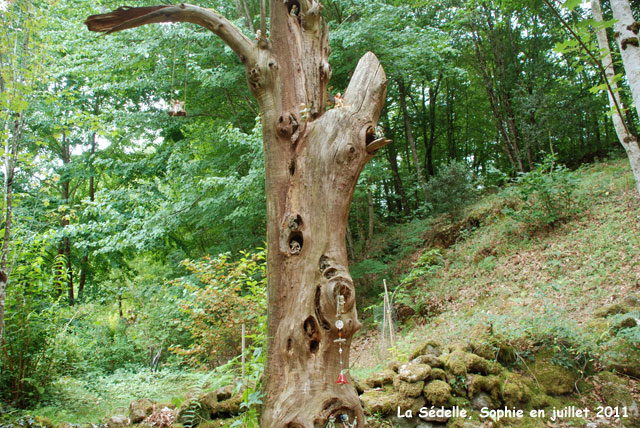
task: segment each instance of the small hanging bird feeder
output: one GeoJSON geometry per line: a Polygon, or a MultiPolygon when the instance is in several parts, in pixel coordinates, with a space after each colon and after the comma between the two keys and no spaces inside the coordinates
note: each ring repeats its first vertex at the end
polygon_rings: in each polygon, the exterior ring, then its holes
{"type": "Polygon", "coordinates": [[[176,116],[186,116],[185,103],[185,101],[176,100],[172,99],[170,105],[169,112],[168,110],[168,115],[173,117],[176,116]]]}
{"type": "Polygon", "coordinates": [[[174,98],[177,94],[178,91],[174,90],[175,66],[176,60],[175,56],[176,49],[176,45],[174,45],[171,84],[171,99],[169,105],[168,115],[172,117],[183,117],[187,116],[186,109],[186,104],[188,81],[188,72],[189,50],[189,45],[190,41],[187,37],[187,46],[185,63],[184,92],[184,100],[174,98]]]}

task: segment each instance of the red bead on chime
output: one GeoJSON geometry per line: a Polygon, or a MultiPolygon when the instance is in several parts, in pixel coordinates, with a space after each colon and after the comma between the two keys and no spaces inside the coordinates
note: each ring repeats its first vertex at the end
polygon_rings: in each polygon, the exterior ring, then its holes
{"type": "Polygon", "coordinates": [[[341,372],[338,376],[336,383],[341,385],[348,384],[347,378],[343,372],[341,372]]]}

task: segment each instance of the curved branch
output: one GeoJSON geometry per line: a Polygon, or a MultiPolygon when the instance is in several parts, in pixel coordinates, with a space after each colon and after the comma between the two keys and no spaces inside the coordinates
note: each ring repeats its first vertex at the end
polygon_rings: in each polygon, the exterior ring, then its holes
{"type": "Polygon", "coordinates": [[[256,48],[256,44],[246,36],[234,25],[227,19],[213,10],[187,4],[174,5],[143,7],[129,7],[125,6],[108,13],[89,16],[85,22],[90,31],[101,32],[108,34],[149,24],[171,22],[189,22],[207,28],[218,36],[245,62],[247,58],[254,57],[254,52],[256,48]]]}

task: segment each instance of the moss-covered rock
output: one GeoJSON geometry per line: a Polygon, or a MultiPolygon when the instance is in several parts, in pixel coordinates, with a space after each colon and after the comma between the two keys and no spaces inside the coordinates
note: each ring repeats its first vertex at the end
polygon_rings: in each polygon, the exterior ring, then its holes
{"type": "Polygon", "coordinates": [[[620,339],[608,350],[604,357],[606,369],[615,371],[627,375],[640,378],[640,350],[632,346],[627,342],[621,339],[620,339]]]}
{"type": "Polygon", "coordinates": [[[442,345],[438,342],[431,340],[422,344],[413,350],[410,356],[409,360],[412,360],[419,356],[424,355],[433,355],[437,357],[442,353],[442,345]]]}
{"type": "Polygon", "coordinates": [[[138,423],[142,421],[147,417],[153,412],[155,403],[148,399],[144,398],[131,402],[129,408],[129,418],[131,419],[131,423],[138,423]]]}
{"type": "Polygon", "coordinates": [[[364,411],[370,415],[377,413],[384,415],[389,414],[397,409],[397,395],[387,389],[388,390],[373,390],[367,391],[360,396],[364,411]]]}
{"type": "Polygon", "coordinates": [[[211,410],[211,417],[218,416],[225,416],[236,415],[240,413],[240,408],[242,401],[242,394],[238,394],[228,399],[216,403],[211,410]]]}
{"type": "Polygon", "coordinates": [[[536,381],[546,394],[554,396],[569,394],[573,392],[577,381],[579,377],[575,372],[565,367],[560,366],[553,363],[551,358],[551,354],[546,351],[537,356],[534,362],[529,367],[536,381]]]}
{"type": "Polygon", "coordinates": [[[403,363],[399,362],[401,361],[393,360],[387,364],[387,369],[389,369],[397,373],[398,370],[403,363]]]}
{"type": "Polygon", "coordinates": [[[608,317],[612,315],[628,313],[629,309],[621,304],[616,303],[602,307],[598,309],[594,312],[594,316],[600,318],[604,318],[608,317]]]}
{"type": "Polygon", "coordinates": [[[130,423],[130,419],[126,416],[122,415],[114,415],[103,420],[103,424],[107,424],[109,428],[122,428],[126,427],[131,424],[130,423]]]}
{"type": "Polygon", "coordinates": [[[231,398],[235,389],[235,385],[233,384],[229,384],[225,386],[220,388],[215,391],[217,401],[222,401],[231,398]]]}
{"type": "Polygon", "coordinates": [[[432,368],[440,368],[444,367],[443,363],[439,358],[434,355],[430,354],[426,354],[417,357],[410,362],[416,364],[424,364],[428,365],[432,368]]]}
{"type": "Polygon", "coordinates": [[[463,376],[469,373],[478,373],[486,375],[500,373],[502,367],[497,363],[490,361],[475,354],[458,349],[448,354],[443,354],[440,358],[446,368],[453,374],[457,376],[463,376]]]}
{"type": "Polygon", "coordinates": [[[610,325],[609,321],[605,319],[599,318],[595,318],[587,322],[585,326],[587,330],[594,332],[597,336],[602,336],[609,331],[610,325]]]}
{"type": "Polygon", "coordinates": [[[351,378],[354,388],[358,394],[362,394],[366,389],[366,385],[357,378],[356,378],[352,376],[351,378]]]}
{"type": "Polygon", "coordinates": [[[640,308],[640,296],[634,295],[629,295],[624,298],[623,303],[625,305],[629,307],[636,308],[640,308]]]}
{"type": "Polygon", "coordinates": [[[640,320],[632,314],[625,314],[613,324],[612,329],[614,332],[618,332],[620,330],[627,328],[634,328],[640,324],[640,320]]]}
{"type": "Polygon", "coordinates": [[[447,383],[441,380],[433,380],[427,384],[424,388],[424,395],[428,402],[433,405],[438,406],[444,406],[448,405],[452,395],[452,390],[451,386],[447,383]]]}
{"type": "Polygon", "coordinates": [[[511,407],[522,408],[524,403],[528,402],[531,397],[531,390],[527,384],[528,382],[524,377],[514,373],[507,373],[505,378],[500,385],[500,397],[506,406],[511,407]]]}
{"type": "Polygon", "coordinates": [[[399,394],[404,397],[417,397],[421,395],[424,387],[424,381],[414,382],[408,382],[403,380],[398,376],[396,376],[393,383],[395,391],[399,394]]]}
{"type": "MultiPolygon", "coordinates": [[[[237,418],[222,418],[224,419],[205,420],[199,423],[197,428],[217,428],[230,427],[236,422],[237,418]]],[[[176,428],[175,424],[170,427],[172,428],[176,428]]]]}
{"type": "Polygon", "coordinates": [[[497,361],[501,364],[506,366],[514,364],[517,360],[517,356],[515,348],[511,345],[507,343],[501,343],[498,350],[497,361]]]}
{"type": "Polygon", "coordinates": [[[392,384],[396,373],[392,370],[386,369],[380,372],[374,373],[367,377],[365,381],[365,385],[370,388],[383,387],[388,384],[392,384]]]}
{"type": "Polygon", "coordinates": [[[476,342],[471,344],[471,352],[485,359],[490,360],[495,360],[497,356],[498,350],[493,344],[480,342],[476,342]]]}
{"type": "Polygon", "coordinates": [[[486,393],[495,401],[499,402],[501,379],[496,375],[486,376],[475,375],[469,377],[467,389],[469,398],[473,399],[477,395],[482,392],[486,393]]]}
{"type": "Polygon", "coordinates": [[[428,378],[431,371],[431,366],[424,364],[418,364],[410,363],[404,365],[399,368],[398,372],[398,376],[403,380],[409,382],[416,382],[423,381],[428,378]]]}
{"type": "Polygon", "coordinates": [[[493,409],[498,408],[500,404],[498,400],[494,399],[491,395],[485,392],[478,392],[470,401],[471,407],[475,410],[480,410],[483,408],[488,408],[493,409]]]}
{"type": "Polygon", "coordinates": [[[216,406],[218,402],[217,395],[218,394],[214,391],[206,393],[199,398],[199,402],[203,408],[205,408],[208,413],[210,414],[216,406]]]}
{"type": "Polygon", "coordinates": [[[445,371],[439,368],[432,368],[432,369],[429,375],[429,380],[440,380],[447,381],[447,377],[445,371]]]}
{"type": "Polygon", "coordinates": [[[621,378],[610,372],[600,372],[594,379],[600,385],[603,402],[602,404],[611,407],[626,408],[628,418],[622,421],[624,426],[629,427],[640,427],[640,407],[638,402],[632,394],[630,386],[626,380],[621,378]]]}

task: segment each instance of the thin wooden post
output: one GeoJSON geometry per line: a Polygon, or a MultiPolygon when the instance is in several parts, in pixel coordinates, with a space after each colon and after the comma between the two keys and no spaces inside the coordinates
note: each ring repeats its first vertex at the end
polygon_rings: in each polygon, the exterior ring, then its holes
{"type": "Polygon", "coordinates": [[[385,292],[385,309],[384,307],[385,313],[385,318],[388,322],[389,334],[390,343],[391,347],[394,347],[394,333],[391,303],[389,298],[388,287],[387,289],[386,279],[383,279],[383,281],[385,292]]]}
{"type": "Polygon", "coordinates": [[[242,335],[241,344],[242,352],[241,356],[242,370],[242,378],[244,381],[245,377],[245,371],[246,373],[245,366],[245,325],[243,322],[242,327],[242,335]]]}

